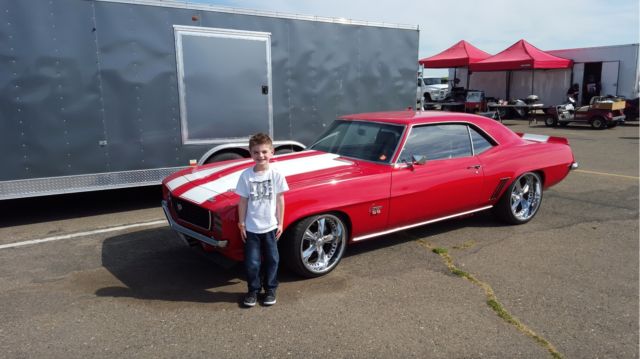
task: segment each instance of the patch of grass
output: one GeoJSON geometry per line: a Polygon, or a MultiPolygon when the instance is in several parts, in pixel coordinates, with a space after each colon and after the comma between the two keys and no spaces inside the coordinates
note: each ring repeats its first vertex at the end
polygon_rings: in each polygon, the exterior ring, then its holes
{"type": "Polygon", "coordinates": [[[437,247],[437,248],[432,249],[433,253],[440,254],[445,254],[449,251],[445,248],[441,247],[437,247]]]}
{"type": "Polygon", "coordinates": [[[492,299],[487,301],[487,303],[498,315],[501,318],[508,322],[508,323],[516,325],[517,321],[510,315],[498,301],[492,299]]]}
{"type": "Polygon", "coordinates": [[[461,245],[457,246],[453,246],[452,248],[458,250],[462,250],[473,247],[475,245],[475,241],[471,240],[467,241],[466,241],[461,245]]]}
{"type": "Polygon", "coordinates": [[[458,276],[463,277],[469,278],[470,276],[470,274],[464,271],[460,270],[456,268],[451,269],[451,271],[453,274],[458,276]]]}
{"type": "MultiPolygon", "coordinates": [[[[493,290],[490,285],[476,278],[471,274],[457,268],[452,257],[448,253],[447,248],[441,247],[433,247],[430,243],[423,239],[418,239],[418,244],[432,251],[440,256],[451,273],[455,275],[466,279],[483,289],[487,298],[487,304],[499,317],[515,327],[522,333],[528,336],[540,345],[545,348],[554,359],[563,359],[562,355],[559,353],[553,345],[511,315],[498,300],[493,290]]],[[[465,249],[474,245],[475,241],[466,241],[462,246],[454,247],[452,249],[465,249]]]]}

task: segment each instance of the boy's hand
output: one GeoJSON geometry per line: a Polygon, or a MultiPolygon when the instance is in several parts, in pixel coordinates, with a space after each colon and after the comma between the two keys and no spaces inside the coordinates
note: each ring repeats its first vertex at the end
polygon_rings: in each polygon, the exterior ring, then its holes
{"type": "Polygon", "coordinates": [[[278,240],[282,234],[283,232],[283,228],[282,224],[279,224],[276,230],[276,240],[278,240]]]}
{"type": "Polygon", "coordinates": [[[246,237],[247,237],[246,233],[246,229],[245,224],[241,223],[238,223],[238,225],[240,232],[241,238],[243,242],[246,242],[246,237]]]}

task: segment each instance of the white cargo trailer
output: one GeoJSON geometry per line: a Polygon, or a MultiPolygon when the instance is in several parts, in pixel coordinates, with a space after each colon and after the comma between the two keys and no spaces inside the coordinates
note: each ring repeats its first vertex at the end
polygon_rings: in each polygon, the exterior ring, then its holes
{"type": "Polygon", "coordinates": [[[276,141],[277,153],[301,149],[338,116],[350,113],[406,108],[414,105],[419,35],[417,26],[396,25],[225,8],[179,1],[127,0],[0,0],[0,151],[2,158],[0,177],[0,199],[15,198],[157,184],[167,175],[198,158],[200,163],[248,155],[245,146],[249,136],[258,131],[270,133],[276,141]]]}
{"type": "Polygon", "coordinates": [[[639,44],[633,44],[580,48],[546,51],[553,55],[574,60],[571,84],[576,82],[581,90],[586,80],[592,75],[601,85],[601,95],[623,96],[628,99],[637,99],[639,95],[640,69],[639,44]]]}

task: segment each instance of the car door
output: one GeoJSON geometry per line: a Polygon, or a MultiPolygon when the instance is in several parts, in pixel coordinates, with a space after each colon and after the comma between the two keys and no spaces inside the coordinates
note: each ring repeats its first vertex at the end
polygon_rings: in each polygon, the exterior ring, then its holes
{"type": "Polygon", "coordinates": [[[443,124],[414,126],[411,130],[392,174],[392,180],[390,204],[390,226],[395,227],[403,225],[409,225],[464,212],[478,208],[482,199],[483,172],[478,158],[474,156],[468,127],[464,124],[449,123],[443,124]],[[412,163],[413,157],[426,156],[425,164],[412,163]]]}

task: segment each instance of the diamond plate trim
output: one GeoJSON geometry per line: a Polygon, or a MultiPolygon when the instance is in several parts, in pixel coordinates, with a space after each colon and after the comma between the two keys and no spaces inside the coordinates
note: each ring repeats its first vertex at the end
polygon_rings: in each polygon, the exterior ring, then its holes
{"type": "Polygon", "coordinates": [[[127,171],[81,175],[55,177],[4,181],[0,182],[0,200],[70,193],[143,186],[160,184],[163,179],[169,175],[186,167],[174,167],[168,168],[127,171]]]}

